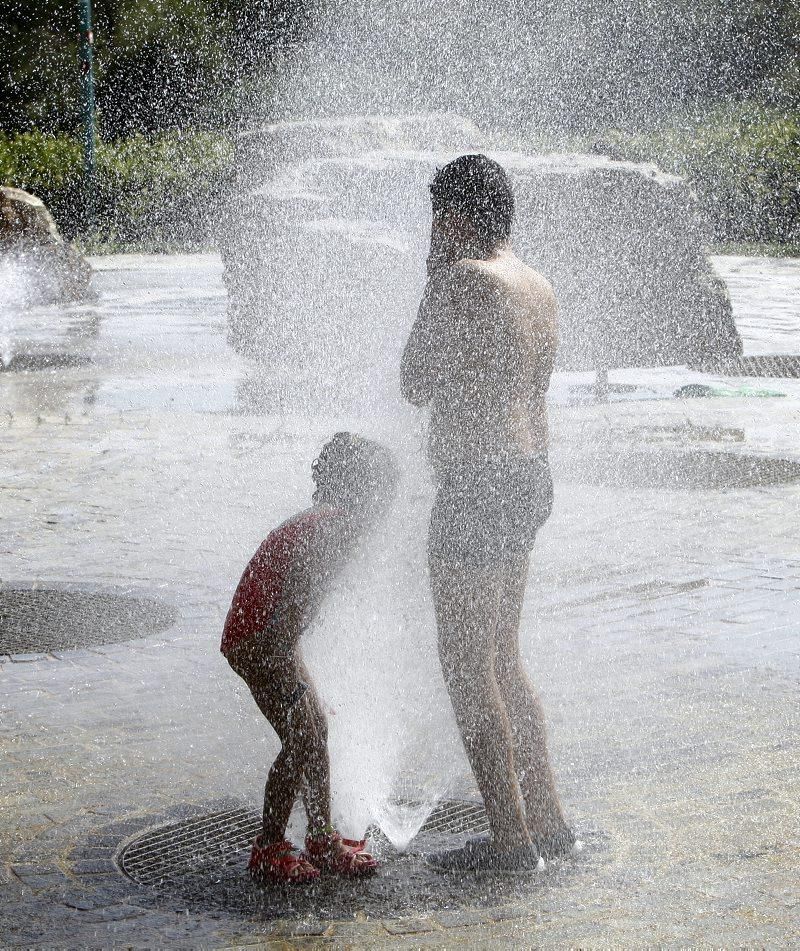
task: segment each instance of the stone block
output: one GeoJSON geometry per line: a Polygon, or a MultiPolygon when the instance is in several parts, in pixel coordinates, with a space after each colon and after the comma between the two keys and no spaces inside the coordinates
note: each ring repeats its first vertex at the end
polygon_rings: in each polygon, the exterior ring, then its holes
{"type": "Polygon", "coordinates": [[[87,297],[92,272],[89,264],[61,235],[51,214],[39,198],[19,188],[0,186],[0,258],[12,261],[25,275],[19,294],[22,304],[45,304],[66,301],[78,301],[87,297]]]}
{"type": "Polygon", "coordinates": [[[458,910],[437,912],[435,916],[436,921],[444,928],[453,928],[468,927],[483,924],[491,918],[490,913],[471,909],[460,909],[458,910]]]}
{"type": "Polygon", "coordinates": [[[436,922],[430,919],[400,919],[384,921],[384,926],[389,933],[396,935],[418,934],[436,931],[436,922]]]}
{"type": "MultiPolygon", "coordinates": [[[[429,227],[428,186],[436,168],[483,137],[465,120],[455,121],[436,144],[426,116],[416,116],[387,132],[381,121],[357,117],[336,122],[280,123],[247,133],[239,142],[240,194],[219,237],[228,290],[231,340],[242,352],[270,361],[278,351],[287,373],[300,373],[305,384],[325,369],[328,378],[347,373],[353,385],[396,363],[422,290],[429,227]]],[[[517,209],[514,242],[522,257],[550,280],[560,301],[561,343],[558,368],[571,370],[706,362],[740,355],[741,347],[726,291],[704,256],[705,233],[688,184],[655,168],[595,155],[547,155],[489,151],[507,168],[515,187],[517,209]]]]}
{"type": "Polygon", "coordinates": [[[118,873],[118,869],[110,858],[102,859],[80,860],[73,862],[72,869],[76,875],[88,875],[114,874],[118,873]]]}

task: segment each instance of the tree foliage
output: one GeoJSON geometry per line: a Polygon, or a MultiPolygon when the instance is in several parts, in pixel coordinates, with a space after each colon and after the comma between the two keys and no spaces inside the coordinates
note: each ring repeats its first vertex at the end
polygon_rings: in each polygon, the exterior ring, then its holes
{"type": "MultiPolygon", "coordinates": [[[[110,250],[173,251],[205,247],[225,199],[232,161],[231,141],[216,132],[171,132],[146,136],[139,134],[124,139],[98,142],[94,192],[97,218],[88,238],[96,249],[110,250]]],[[[35,131],[11,135],[0,133],[0,183],[24,188],[43,200],[68,238],[83,228],[85,205],[83,151],[80,139],[64,135],[46,135],[35,131]]]]}
{"type": "Polygon", "coordinates": [[[800,244],[800,112],[793,113],[775,108],[754,108],[748,104],[722,106],[693,121],[682,118],[645,133],[627,134],[620,131],[609,133],[606,150],[619,157],[642,161],[653,161],[665,169],[687,177],[692,182],[718,241],[771,242],[796,246],[800,244]]]}
{"type": "MultiPolygon", "coordinates": [[[[303,35],[307,17],[301,0],[93,0],[98,111],[103,135],[110,138],[141,132],[152,132],[191,124],[210,127],[230,119],[239,89],[255,73],[268,73],[287,49],[303,35]]],[[[37,130],[53,133],[76,130],[81,115],[78,71],[79,23],[78,0],[0,0],[0,60],[5,66],[0,75],[0,128],[9,131],[37,130]]]]}
{"type": "MultiPolygon", "coordinates": [[[[410,107],[448,108],[468,113],[485,92],[490,110],[516,119],[520,110],[563,118],[563,125],[578,130],[624,123],[640,124],[671,109],[727,98],[758,97],[770,103],[797,102],[800,89],[800,3],[795,0],[557,0],[374,0],[93,0],[96,38],[97,94],[102,133],[106,138],[192,125],[210,128],[230,121],[251,85],[257,90],[248,100],[269,107],[269,83],[263,82],[316,26],[320,46],[344,43],[342,68],[353,76],[371,75],[359,58],[376,56],[378,72],[410,107]],[[347,46],[348,30],[355,39],[347,46]]],[[[17,131],[36,129],[52,133],[76,131],[80,116],[77,61],[79,0],[0,0],[0,130],[17,131]]],[[[330,88],[320,88],[320,111],[336,106],[330,88]]],[[[363,88],[363,101],[378,101],[363,88]]]]}

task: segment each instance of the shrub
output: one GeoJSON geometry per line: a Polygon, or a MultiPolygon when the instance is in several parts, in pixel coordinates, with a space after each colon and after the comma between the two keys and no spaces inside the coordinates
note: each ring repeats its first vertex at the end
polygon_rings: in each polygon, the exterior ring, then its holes
{"type": "MultiPolygon", "coordinates": [[[[149,138],[141,135],[111,143],[97,142],[96,173],[92,194],[95,211],[94,224],[85,233],[86,244],[96,249],[123,246],[127,249],[162,251],[198,249],[209,245],[208,231],[227,186],[232,152],[228,139],[213,133],[171,133],[149,138]]],[[[83,173],[83,151],[81,141],[71,137],[26,133],[15,136],[0,136],[0,182],[23,188],[37,195],[47,204],[64,233],[71,238],[86,225],[86,191],[83,173]]]]}
{"type": "Polygon", "coordinates": [[[613,132],[608,137],[613,152],[638,161],[654,161],[666,170],[687,176],[693,184],[714,228],[715,238],[719,241],[770,242],[797,244],[800,240],[800,114],[760,109],[749,104],[717,110],[701,121],[676,121],[652,133],[638,135],[613,132]]]}

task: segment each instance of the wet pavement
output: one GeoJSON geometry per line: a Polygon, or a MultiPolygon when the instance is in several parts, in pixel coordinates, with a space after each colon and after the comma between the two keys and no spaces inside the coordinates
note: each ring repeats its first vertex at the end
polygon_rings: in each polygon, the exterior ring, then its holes
{"type": "MultiPolygon", "coordinates": [[[[320,408],[305,414],[281,400],[225,343],[225,297],[214,258],[106,259],[99,263],[97,305],[30,312],[0,329],[17,353],[61,353],[89,359],[0,374],[0,579],[4,588],[80,591],[159,604],[176,622],[113,644],[95,637],[97,615],[60,600],[58,625],[86,635],[83,648],[31,642],[0,657],[0,945],[12,947],[204,947],[329,943],[339,946],[796,946],[800,940],[800,778],[800,545],[798,541],[800,380],[757,380],[783,396],[671,399],[674,388],[695,381],[736,389],[754,381],[710,377],[676,368],[612,374],[612,381],[632,387],[600,405],[570,396],[582,378],[562,376],[553,386],[553,450],[557,505],[537,544],[523,624],[523,646],[550,723],[553,758],[567,811],[586,845],[581,855],[519,880],[455,880],[430,873],[414,843],[370,884],[323,884],[316,896],[260,893],[241,874],[246,851],[230,864],[202,865],[170,885],[141,886],[119,871],[120,851],[153,827],[195,821],[224,810],[256,810],[265,770],[277,747],[246,694],[217,652],[221,621],[240,570],[267,529],[303,505],[311,488],[306,468],[323,439],[349,422],[320,408]]],[[[308,642],[309,663],[329,704],[337,815],[346,833],[363,833],[387,770],[405,774],[431,797],[472,791],[438,676],[421,552],[427,495],[424,485],[412,493],[396,545],[362,584],[353,579],[308,642]],[[349,634],[355,619],[365,632],[359,642],[349,634]]],[[[723,259],[747,353],[800,352],[800,263],[723,259]]],[[[398,425],[394,406],[373,427],[390,438],[398,425]]]]}

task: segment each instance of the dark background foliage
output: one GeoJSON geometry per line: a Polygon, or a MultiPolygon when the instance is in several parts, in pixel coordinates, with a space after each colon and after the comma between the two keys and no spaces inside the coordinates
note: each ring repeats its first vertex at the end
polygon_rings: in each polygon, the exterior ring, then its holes
{"type": "MultiPolygon", "coordinates": [[[[796,0],[537,0],[524,4],[458,4],[457,11],[444,4],[395,4],[372,0],[368,5],[379,23],[378,9],[408,19],[394,26],[417,34],[411,47],[419,101],[446,107],[458,91],[440,80],[445,53],[452,73],[486,70],[498,61],[511,76],[507,84],[517,102],[536,91],[528,110],[563,117],[566,126],[603,128],[611,124],[640,125],[674,107],[700,108],[719,99],[755,97],[772,105],[796,104],[800,87],[800,3],[796,0]],[[489,30],[494,46],[482,51],[476,38],[489,30]],[[550,83],[541,78],[542,56],[550,83]]],[[[104,139],[187,126],[215,127],[236,119],[236,105],[244,86],[255,81],[269,113],[269,75],[310,32],[313,13],[319,13],[323,24],[326,3],[312,0],[94,0],[98,110],[104,139]]],[[[77,86],[78,0],[0,0],[0,130],[9,131],[75,132],[81,106],[77,86]]],[[[408,57],[407,51],[389,42],[378,52],[390,73],[403,68],[392,56],[408,57]]],[[[356,3],[343,7],[363,22],[367,19],[356,3]]],[[[335,0],[328,0],[335,22],[339,15],[335,0]]]]}
{"type": "MultiPolygon", "coordinates": [[[[187,126],[217,127],[234,119],[237,94],[252,76],[268,73],[303,34],[308,16],[301,0],[94,0],[95,53],[98,118],[102,136],[111,139],[139,132],[150,133],[187,126]]],[[[78,81],[78,0],[0,0],[0,129],[10,132],[37,130],[49,133],[75,132],[81,119],[78,81]]]]}
{"type": "MultiPolygon", "coordinates": [[[[450,0],[93,0],[98,130],[95,246],[170,250],[207,244],[207,227],[231,177],[230,133],[246,123],[291,114],[293,96],[312,113],[443,108],[466,113],[490,129],[496,118],[505,122],[509,143],[528,148],[597,148],[621,157],[654,161],[693,180],[719,240],[800,243],[800,0],[450,0]],[[307,67],[320,52],[337,60],[336,84],[321,82],[307,67]]],[[[75,235],[85,221],[78,58],[79,0],[0,0],[0,181],[32,190],[48,203],[67,234],[75,235]]]]}

